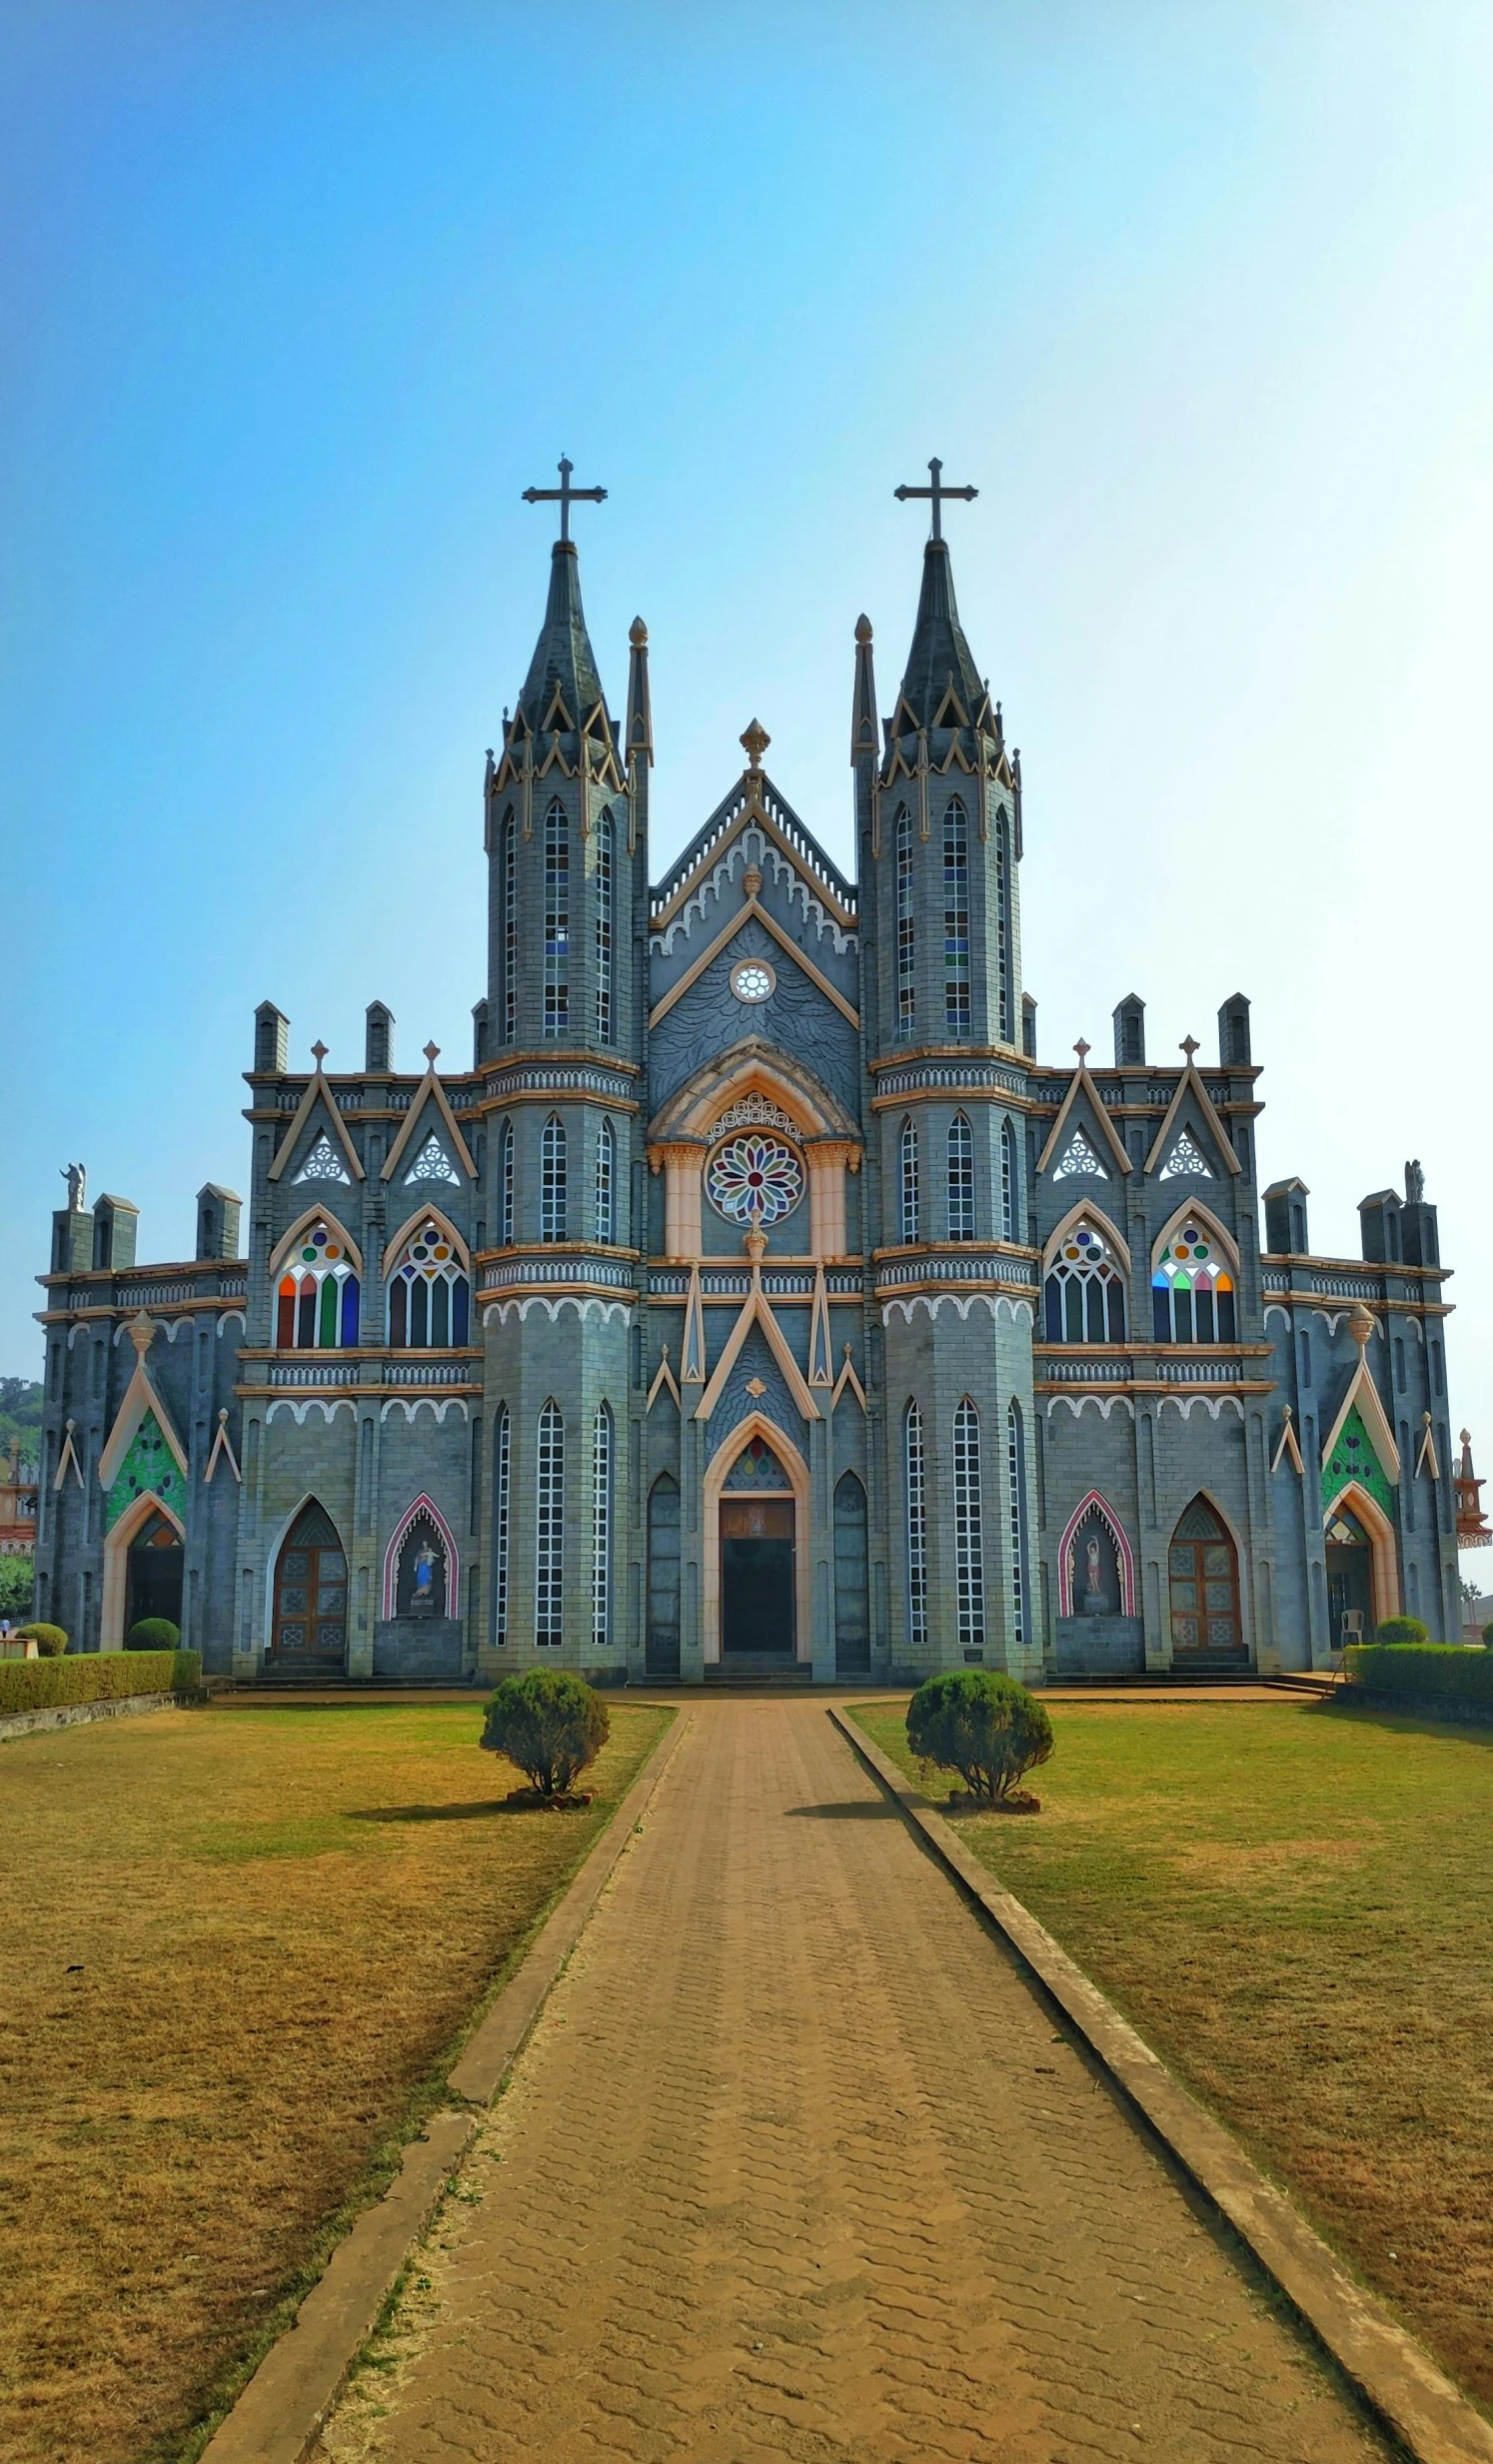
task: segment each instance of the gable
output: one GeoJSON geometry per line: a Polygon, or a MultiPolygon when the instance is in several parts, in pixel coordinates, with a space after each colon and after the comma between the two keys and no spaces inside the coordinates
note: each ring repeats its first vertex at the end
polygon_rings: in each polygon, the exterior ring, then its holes
{"type": "Polygon", "coordinates": [[[146,1407],[106,1495],[105,1530],[111,1530],[124,1512],[141,1496],[152,1492],[181,1522],[186,1520],[186,1480],[154,1409],[146,1407]]]}
{"type": "Polygon", "coordinates": [[[797,955],[784,950],[765,930],[759,918],[745,916],[708,964],[651,1025],[649,1044],[651,1109],[656,1112],[695,1075],[749,1041],[810,1057],[814,1072],[852,1121],[859,1113],[859,1039],[853,1013],[829,996],[797,955]],[[732,982],[734,970],[743,963],[770,968],[771,990],[763,1000],[742,1000],[732,982]]]}
{"type": "Polygon", "coordinates": [[[1392,1521],[1394,1514],[1394,1485],[1380,1457],[1357,1401],[1348,1406],[1323,1465],[1321,1495],[1324,1514],[1348,1482],[1357,1482],[1392,1521]]]}

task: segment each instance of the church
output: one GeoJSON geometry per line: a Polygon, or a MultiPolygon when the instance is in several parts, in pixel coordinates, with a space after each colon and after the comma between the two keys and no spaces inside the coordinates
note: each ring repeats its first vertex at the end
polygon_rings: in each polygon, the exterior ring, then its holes
{"type": "Polygon", "coordinates": [[[1141,997],[1114,1007],[1112,1052],[1044,1053],[1021,965],[1022,766],[962,629],[941,510],[951,491],[931,464],[921,586],[899,684],[882,700],[863,615],[846,665],[856,871],[834,864],[767,771],[768,734],[752,719],[721,802],[657,880],[650,869],[651,704],[647,626],[635,620],[617,716],[588,634],[570,512],[581,497],[562,463],[557,538],[538,643],[483,785],[489,959],[469,1055],[400,1068],[392,1013],[372,1000],[359,1067],[314,1042],[296,1059],[288,1016],[267,1000],[253,1021],[247,1200],[212,1182],[198,1195],[196,1257],[149,1266],[136,1257],[136,1208],[70,1170],[43,1283],[46,1366],[36,1608],[83,1650],[118,1650],[141,1618],[169,1616],[208,1669],[251,1682],[474,1682],[553,1665],[600,1683],[903,1683],[967,1665],[1043,1680],[1306,1670],[1399,1611],[1452,1640],[1461,1630],[1445,1352],[1446,1274],[1418,1163],[1361,1202],[1361,1258],[1313,1254],[1303,1179],[1256,1185],[1259,1085],[1246,998],[1223,998],[1209,1044],[1150,1054],[1141,997]]]}

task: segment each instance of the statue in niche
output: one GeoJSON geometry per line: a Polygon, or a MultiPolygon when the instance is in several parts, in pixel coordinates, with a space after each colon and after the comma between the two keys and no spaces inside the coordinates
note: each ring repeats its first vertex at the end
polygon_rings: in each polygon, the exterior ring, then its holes
{"type": "Polygon", "coordinates": [[[444,1618],[447,1612],[447,1579],[446,1556],[439,1537],[424,1519],[415,1526],[402,1553],[397,1593],[396,1612],[399,1616],[426,1619],[444,1618]]]}
{"type": "Polygon", "coordinates": [[[1090,1615],[1102,1614],[1106,1605],[1102,1582],[1099,1541],[1096,1535],[1091,1535],[1087,1541],[1085,1555],[1085,1584],[1082,1601],[1083,1612],[1090,1615]]]}
{"type": "Polygon", "coordinates": [[[1073,1576],[1076,1608],[1083,1616],[1103,1616],[1116,1614],[1119,1602],[1118,1565],[1112,1541],[1104,1526],[1095,1518],[1089,1522],[1082,1540],[1082,1567],[1077,1565],[1078,1543],[1073,1550],[1073,1576]]]}

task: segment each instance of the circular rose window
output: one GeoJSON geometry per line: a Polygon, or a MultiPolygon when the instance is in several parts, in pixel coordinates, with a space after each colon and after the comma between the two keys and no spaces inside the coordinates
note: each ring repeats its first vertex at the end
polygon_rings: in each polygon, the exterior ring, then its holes
{"type": "Polygon", "coordinates": [[[778,1220],[796,1204],[802,1192],[802,1166],[796,1153],[786,1142],[768,1133],[753,1132],[732,1138],[717,1151],[708,1168],[707,1187],[713,1204],[728,1220],[760,1228],[778,1220]]]}
{"type": "Polygon", "coordinates": [[[753,1004],[767,999],[775,988],[775,972],[765,959],[750,959],[739,963],[732,969],[731,980],[732,989],[737,998],[745,1003],[753,1004]]]}

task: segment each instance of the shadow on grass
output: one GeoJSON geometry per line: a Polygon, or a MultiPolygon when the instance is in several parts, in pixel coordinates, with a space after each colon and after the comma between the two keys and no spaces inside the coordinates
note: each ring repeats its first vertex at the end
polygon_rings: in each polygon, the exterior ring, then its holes
{"type": "Polygon", "coordinates": [[[1398,1708],[1382,1698],[1371,1703],[1354,1701],[1350,1695],[1343,1693],[1327,1697],[1311,1708],[1315,1715],[1398,1734],[1443,1740],[1451,1738],[1493,1749],[1493,1720],[1459,1718],[1450,1713],[1436,1714],[1421,1706],[1398,1708]]]}
{"type": "Polygon", "coordinates": [[[461,1805],[415,1806],[348,1811],[347,1820],[376,1824],[414,1824],[480,1820],[492,1817],[522,1815],[536,1810],[534,1803],[510,1804],[502,1799],[461,1805]]]}
{"type": "Polygon", "coordinates": [[[873,1801],[859,1801],[798,1807],[787,1810],[789,1819],[803,1819],[829,1821],[879,1820],[898,1819],[897,1810],[888,1800],[873,1801]]]}

